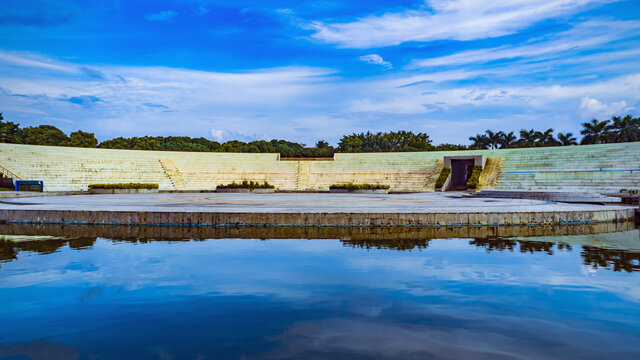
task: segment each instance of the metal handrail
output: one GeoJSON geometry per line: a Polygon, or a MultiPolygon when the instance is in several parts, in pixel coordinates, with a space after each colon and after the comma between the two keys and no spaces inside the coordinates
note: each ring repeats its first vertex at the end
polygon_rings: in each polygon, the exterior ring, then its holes
{"type": "Polygon", "coordinates": [[[18,180],[22,180],[22,178],[5,167],[4,166],[0,164],[0,171],[3,175],[4,176],[11,178],[17,179],[18,180]]]}
{"type": "MultiPolygon", "coordinates": [[[[0,165],[0,173],[2,173],[2,175],[7,177],[12,178],[15,180],[23,180],[22,178],[15,173],[10,170],[1,164],[0,165]]],[[[44,191],[48,191],[46,187],[43,182],[43,189],[44,191]]]]}

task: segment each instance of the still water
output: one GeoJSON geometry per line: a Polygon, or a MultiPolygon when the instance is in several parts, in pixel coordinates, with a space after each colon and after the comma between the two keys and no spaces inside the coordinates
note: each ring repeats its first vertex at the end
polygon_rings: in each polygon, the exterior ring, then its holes
{"type": "Polygon", "coordinates": [[[369,240],[345,236],[341,239],[270,239],[240,238],[175,240],[131,238],[4,235],[0,243],[0,357],[10,359],[373,359],[640,359],[640,236],[637,229],[609,234],[519,238],[402,239],[394,238],[369,240]]]}

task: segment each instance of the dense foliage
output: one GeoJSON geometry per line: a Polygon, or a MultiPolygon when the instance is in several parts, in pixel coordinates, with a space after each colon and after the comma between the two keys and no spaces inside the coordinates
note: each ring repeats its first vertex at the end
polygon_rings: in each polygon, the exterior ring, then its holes
{"type": "Polygon", "coordinates": [[[442,188],[448,177],[451,172],[451,168],[445,167],[444,167],[441,172],[435,183],[435,188],[442,188]]]}
{"type": "Polygon", "coordinates": [[[480,176],[483,170],[482,166],[480,165],[474,165],[471,176],[469,178],[467,182],[467,188],[475,190],[477,188],[479,181],[480,176]]]}
{"type": "Polygon", "coordinates": [[[160,185],[153,183],[113,183],[109,184],[91,184],[87,187],[91,190],[92,189],[145,189],[149,190],[158,189],[160,185]]]}
{"type": "MultiPolygon", "coordinates": [[[[511,148],[578,145],[578,140],[571,132],[554,134],[554,129],[551,128],[544,131],[537,131],[533,129],[528,130],[524,129],[520,130],[519,137],[512,132],[506,133],[502,131],[485,130],[485,134],[478,134],[468,139],[472,142],[470,148],[483,149],[511,148]]],[[[594,119],[588,122],[582,123],[583,128],[580,132],[583,136],[579,144],[591,144],[614,143],[640,141],[640,119],[628,115],[622,118],[615,116],[610,120],[601,121],[594,119]]]]}
{"type": "Polygon", "coordinates": [[[276,187],[266,182],[262,183],[244,180],[242,183],[236,183],[234,180],[232,183],[224,185],[218,185],[216,189],[247,189],[251,190],[258,189],[273,189],[276,187]]]}
{"type": "Polygon", "coordinates": [[[375,134],[369,132],[365,133],[346,135],[342,137],[338,144],[338,150],[342,152],[404,152],[427,151],[434,150],[428,135],[423,133],[413,134],[415,133],[404,131],[384,133],[379,132],[375,134]]]}
{"type": "Polygon", "coordinates": [[[391,189],[389,185],[366,184],[353,184],[345,183],[343,184],[334,184],[329,186],[330,190],[338,189],[343,190],[353,191],[360,190],[386,190],[391,189]]]}
{"type": "Polygon", "coordinates": [[[519,133],[488,130],[481,134],[469,138],[471,146],[451,144],[434,145],[427,134],[407,131],[350,134],[343,136],[335,149],[325,141],[319,141],[312,147],[284,140],[261,140],[246,142],[236,140],[220,143],[202,137],[198,138],[171,136],[116,138],[99,142],[93,134],[79,130],[67,135],[59,129],[50,125],[20,128],[18,124],[5,122],[0,112],[0,142],[7,143],[95,148],[174,151],[264,153],[280,153],[283,158],[297,157],[306,158],[332,157],[335,152],[396,152],[439,151],[554,146],[585,144],[640,141],[640,119],[628,115],[624,117],[614,117],[610,120],[600,121],[596,119],[583,123],[581,132],[582,138],[580,142],[571,132],[554,134],[554,128],[543,131],[521,129],[519,133]]]}

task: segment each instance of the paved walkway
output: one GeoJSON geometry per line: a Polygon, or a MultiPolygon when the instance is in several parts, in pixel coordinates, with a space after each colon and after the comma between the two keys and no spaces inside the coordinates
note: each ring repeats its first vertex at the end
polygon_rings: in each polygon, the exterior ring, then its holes
{"type": "Polygon", "coordinates": [[[168,212],[257,213],[429,213],[500,213],[590,211],[617,210],[624,207],[581,204],[571,204],[534,200],[512,199],[502,199],[462,198],[461,194],[451,193],[372,194],[289,193],[258,194],[238,193],[158,193],[154,194],[55,196],[7,199],[0,201],[0,210],[38,210],[107,211],[168,212]]]}

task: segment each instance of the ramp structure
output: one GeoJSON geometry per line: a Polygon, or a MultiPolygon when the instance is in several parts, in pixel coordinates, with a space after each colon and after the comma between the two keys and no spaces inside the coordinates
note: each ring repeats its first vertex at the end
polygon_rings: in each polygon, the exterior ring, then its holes
{"type": "Polygon", "coordinates": [[[218,185],[242,180],[267,181],[280,190],[325,190],[333,183],[365,183],[390,185],[393,191],[435,191],[435,182],[443,167],[443,158],[448,157],[484,156],[488,173],[482,175],[480,183],[483,190],[556,191],[614,191],[640,188],[640,142],[611,144],[517,149],[398,153],[337,153],[332,161],[308,160],[283,161],[279,154],[219,153],[203,153],[74,148],[30,145],[0,144],[0,171],[8,176],[26,180],[43,180],[47,191],[86,190],[89,184],[98,183],[133,182],[158,183],[161,190],[212,190],[218,185]]]}

